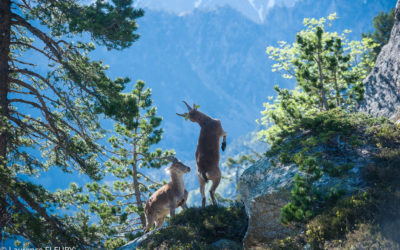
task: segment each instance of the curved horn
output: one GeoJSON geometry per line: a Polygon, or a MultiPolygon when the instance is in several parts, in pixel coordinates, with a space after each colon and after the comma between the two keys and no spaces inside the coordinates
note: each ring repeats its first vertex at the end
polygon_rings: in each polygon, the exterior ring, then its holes
{"type": "Polygon", "coordinates": [[[186,113],[184,114],[175,113],[179,116],[187,118],[186,117],[186,113]]]}
{"type": "Polygon", "coordinates": [[[192,109],[185,101],[183,101],[184,103],[187,107],[190,112],[192,109]]]}

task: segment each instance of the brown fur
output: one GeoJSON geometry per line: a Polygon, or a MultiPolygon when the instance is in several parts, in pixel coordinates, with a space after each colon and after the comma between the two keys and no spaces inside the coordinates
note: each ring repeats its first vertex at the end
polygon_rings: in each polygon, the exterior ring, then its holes
{"type": "Polygon", "coordinates": [[[155,221],[156,225],[156,228],[160,228],[162,225],[167,214],[169,213],[171,217],[175,215],[175,208],[180,206],[184,209],[187,209],[186,204],[188,193],[184,186],[183,177],[184,173],[190,172],[190,168],[185,165],[174,158],[172,165],[168,169],[171,175],[171,182],[165,185],[151,195],[145,206],[146,226],[144,230],[147,233],[155,221]]]}
{"type": "Polygon", "coordinates": [[[223,137],[222,150],[224,150],[226,146],[226,133],[223,129],[220,120],[214,119],[199,111],[195,108],[191,108],[186,102],[184,102],[190,113],[181,114],[177,114],[181,116],[188,117],[190,121],[198,123],[201,128],[196,153],[197,172],[200,185],[200,190],[202,197],[202,205],[204,208],[206,203],[204,191],[205,187],[205,183],[210,179],[213,183],[210,189],[210,195],[214,206],[216,203],[214,195],[215,191],[219,184],[221,177],[221,173],[219,167],[220,154],[219,149],[220,138],[223,137]]]}

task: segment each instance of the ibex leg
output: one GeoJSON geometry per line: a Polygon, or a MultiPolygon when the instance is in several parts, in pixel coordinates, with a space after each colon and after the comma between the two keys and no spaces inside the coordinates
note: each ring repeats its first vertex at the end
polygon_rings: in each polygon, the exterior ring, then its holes
{"type": "Polygon", "coordinates": [[[154,216],[152,215],[146,215],[146,227],[144,228],[144,232],[148,233],[147,232],[149,231],[155,220],[154,216]]]}
{"type": "Polygon", "coordinates": [[[164,222],[165,218],[166,217],[161,217],[163,218],[160,218],[156,220],[156,224],[155,228],[157,229],[161,227],[164,222]]]}
{"type": "Polygon", "coordinates": [[[217,178],[213,180],[212,179],[213,183],[211,187],[209,193],[210,191],[211,200],[212,198],[213,205],[216,205],[217,204],[215,198],[215,191],[218,186],[220,182],[221,177],[217,178]]]}
{"type": "Polygon", "coordinates": [[[205,192],[205,187],[206,181],[199,175],[198,177],[199,181],[200,191],[202,199],[202,207],[204,208],[206,203],[205,192]]]}
{"type": "Polygon", "coordinates": [[[188,192],[185,188],[184,193],[184,200],[181,206],[184,210],[188,208],[186,203],[188,196],[188,192]]]}

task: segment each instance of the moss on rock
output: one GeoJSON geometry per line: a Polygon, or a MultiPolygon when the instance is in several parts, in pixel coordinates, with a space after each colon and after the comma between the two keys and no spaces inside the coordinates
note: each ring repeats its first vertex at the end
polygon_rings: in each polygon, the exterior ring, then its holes
{"type": "Polygon", "coordinates": [[[140,244],[140,249],[213,249],[211,244],[222,239],[227,239],[235,242],[241,245],[242,240],[247,228],[247,223],[248,219],[242,204],[236,203],[227,207],[217,206],[208,206],[204,208],[194,207],[184,210],[168,221],[168,226],[159,230],[140,244]]]}

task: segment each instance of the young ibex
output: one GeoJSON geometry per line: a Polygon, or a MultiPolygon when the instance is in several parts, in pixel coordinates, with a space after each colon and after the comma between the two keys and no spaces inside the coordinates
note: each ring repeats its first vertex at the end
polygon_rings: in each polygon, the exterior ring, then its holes
{"type": "Polygon", "coordinates": [[[155,221],[156,225],[156,228],[160,228],[162,225],[167,214],[170,213],[171,217],[175,215],[175,208],[180,206],[184,209],[186,209],[186,204],[188,193],[185,187],[182,174],[190,172],[190,168],[186,166],[181,162],[174,157],[169,155],[168,159],[173,163],[165,170],[170,173],[171,177],[171,181],[152,194],[148,201],[146,203],[145,208],[146,226],[144,230],[147,233],[155,221]]]}
{"type": "Polygon", "coordinates": [[[223,137],[221,148],[224,152],[226,145],[226,133],[223,129],[220,120],[214,119],[203,113],[197,110],[196,105],[194,105],[192,109],[184,100],[184,103],[188,109],[189,113],[179,114],[177,112],[177,115],[188,118],[193,122],[197,122],[201,128],[196,152],[195,156],[197,165],[197,171],[200,187],[200,191],[202,198],[202,206],[205,207],[206,200],[205,197],[205,184],[210,179],[213,183],[209,191],[214,206],[216,203],[214,193],[219,184],[221,177],[221,173],[219,167],[219,157],[220,159],[219,146],[220,138],[223,137]]]}

